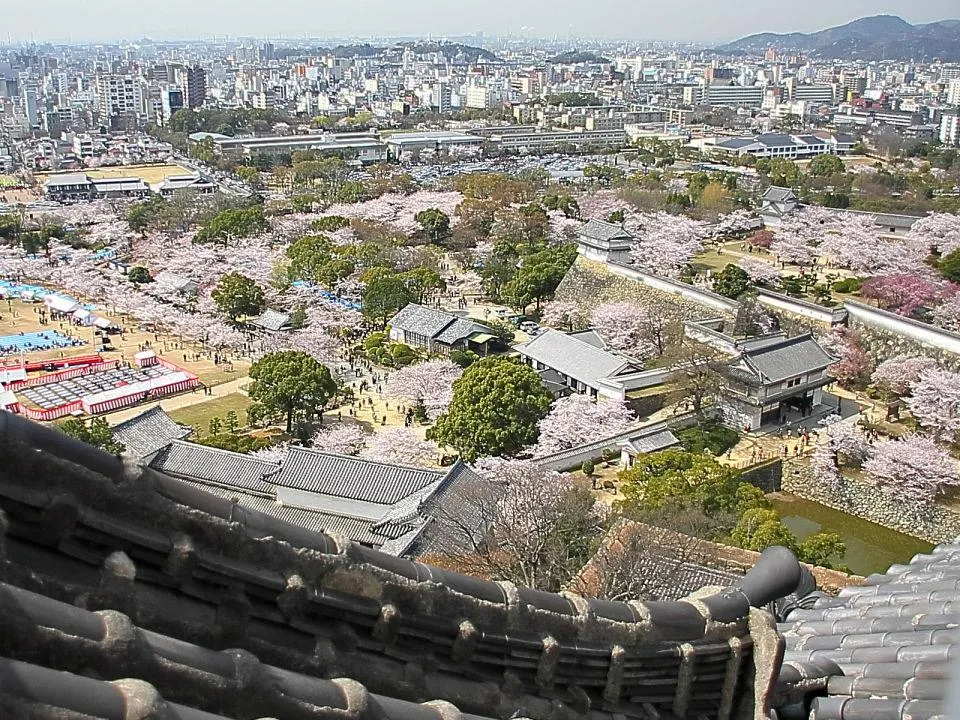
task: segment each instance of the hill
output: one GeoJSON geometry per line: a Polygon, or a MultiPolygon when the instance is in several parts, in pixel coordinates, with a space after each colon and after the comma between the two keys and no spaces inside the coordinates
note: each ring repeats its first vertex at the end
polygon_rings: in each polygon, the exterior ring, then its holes
{"type": "Polygon", "coordinates": [[[960,20],[947,20],[913,26],[897,16],[879,15],[859,19],[843,25],[812,33],[760,33],[745,37],[717,48],[718,52],[741,54],[761,54],[770,46],[782,51],[796,51],[828,58],[877,60],[882,59],[904,59],[937,58],[950,61],[960,60],[960,20]]]}
{"type": "Polygon", "coordinates": [[[456,63],[470,64],[475,63],[480,59],[491,61],[496,61],[500,59],[493,53],[483,48],[452,42],[422,42],[407,45],[415,54],[424,54],[434,52],[440,52],[450,61],[456,63]]]}
{"type": "Polygon", "coordinates": [[[548,62],[558,64],[577,64],[581,63],[604,64],[610,64],[611,60],[595,53],[584,51],[572,50],[557,55],[548,59],[548,62]]]}

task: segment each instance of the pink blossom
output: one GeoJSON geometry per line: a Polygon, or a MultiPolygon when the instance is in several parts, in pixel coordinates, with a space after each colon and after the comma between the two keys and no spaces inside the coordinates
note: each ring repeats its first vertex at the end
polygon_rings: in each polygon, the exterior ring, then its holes
{"type": "Polygon", "coordinates": [[[882,442],[875,446],[875,456],[864,463],[864,469],[879,485],[889,487],[896,493],[918,502],[931,502],[945,487],[957,485],[960,481],[955,460],[931,439],[918,435],[910,435],[899,439],[882,442]]]}
{"type": "Polygon", "coordinates": [[[840,465],[859,466],[871,455],[871,447],[866,438],[858,432],[852,421],[844,421],[837,414],[825,418],[819,423],[822,427],[818,444],[814,449],[811,459],[811,466],[816,477],[834,487],[838,486],[841,480],[840,465]]]}
{"type": "Polygon", "coordinates": [[[881,308],[889,310],[905,316],[911,316],[919,309],[931,303],[937,298],[941,288],[934,282],[913,274],[900,273],[874,277],[865,282],[861,289],[861,295],[866,298],[876,299],[881,308]]]}
{"type": "Polygon", "coordinates": [[[934,367],[930,367],[920,372],[915,382],[910,385],[910,395],[905,401],[912,415],[926,428],[933,431],[937,436],[951,442],[960,437],[960,374],[934,367]]]}
{"type": "Polygon", "coordinates": [[[343,423],[335,425],[321,427],[314,436],[311,443],[313,448],[325,452],[346,455],[357,455],[365,447],[368,436],[357,423],[343,423]]]}
{"type": "Polygon", "coordinates": [[[660,275],[675,277],[686,267],[691,259],[702,251],[704,238],[710,233],[706,223],[681,216],[661,212],[655,214],[629,215],[624,226],[638,238],[630,253],[633,262],[644,270],[660,275]]]}
{"type": "Polygon", "coordinates": [[[917,381],[921,373],[937,366],[936,361],[931,358],[923,356],[917,356],[897,355],[884,361],[878,365],[871,376],[871,380],[874,384],[884,387],[897,394],[905,394],[913,383],[917,381]]]}
{"type": "Polygon", "coordinates": [[[425,440],[415,433],[412,429],[404,427],[397,427],[387,429],[374,433],[367,438],[367,448],[361,452],[361,456],[370,459],[384,462],[415,466],[428,466],[435,465],[439,459],[440,453],[438,446],[431,441],[425,440]]]}
{"type": "Polygon", "coordinates": [[[571,331],[576,327],[580,327],[584,322],[583,314],[576,302],[554,299],[543,305],[541,312],[541,323],[558,329],[571,331]]]}
{"type": "Polygon", "coordinates": [[[746,272],[752,282],[756,284],[771,286],[779,284],[781,276],[779,270],[772,264],[748,255],[737,260],[737,265],[746,272]]]}
{"type": "Polygon", "coordinates": [[[955,250],[960,248],[960,215],[947,213],[932,213],[927,216],[916,221],[910,229],[909,236],[917,240],[927,250],[935,249],[944,256],[955,250]]]}
{"type": "Polygon", "coordinates": [[[960,294],[955,294],[933,310],[932,317],[934,324],[949,331],[956,332],[960,332],[960,294]]]}
{"type": "Polygon", "coordinates": [[[534,452],[537,456],[547,455],[594,441],[599,438],[616,434],[626,430],[637,422],[636,417],[623,401],[605,399],[596,401],[585,395],[575,394],[557,400],[549,412],[539,423],[539,440],[534,452]]]}
{"type": "Polygon", "coordinates": [[[434,419],[446,411],[452,399],[452,383],[464,373],[461,367],[450,361],[439,359],[416,364],[395,370],[389,374],[385,389],[385,397],[413,404],[422,404],[430,418],[434,419]]]}
{"type": "Polygon", "coordinates": [[[601,304],[591,312],[590,323],[609,348],[621,351],[641,360],[656,354],[657,348],[650,338],[651,319],[646,309],[636,303],[628,301],[601,304]]]}

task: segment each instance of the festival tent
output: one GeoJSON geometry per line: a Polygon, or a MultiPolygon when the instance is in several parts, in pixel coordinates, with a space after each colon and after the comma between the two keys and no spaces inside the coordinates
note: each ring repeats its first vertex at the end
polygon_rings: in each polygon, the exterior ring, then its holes
{"type": "Polygon", "coordinates": [[[0,370],[0,383],[6,383],[21,382],[26,380],[28,376],[26,368],[5,368],[0,370]]]}
{"type": "Polygon", "coordinates": [[[106,318],[100,317],[95,317],[93,324],[97,327],[103,329],[108,329],[112,328],[117,327],[114,322],[106,318]]]}
{"type": "Polygon", "coordinates": [[[180,371],[96,393],[81,398],[82,410],[89,414],[94,414],[111,411],[142,401],[146,395],[159,396],[178,392],[195,387],[199,382],[196,376],[185,371],[180,371]]]}
{"type": "Polygon", "coordinates": [[[56,295],[49,295],[44,298],[44,303],[52,310],[65,314],[74,312],[80,308],[80,304],[69,298],[56,295]]]}
{"type": "Polygon", "coordinates": [[[90,311],[83,308],[79,308],[72,313],[72,317],[83,324],[88,325],[92,324],[93,318],[92,314],[90,311]]]}

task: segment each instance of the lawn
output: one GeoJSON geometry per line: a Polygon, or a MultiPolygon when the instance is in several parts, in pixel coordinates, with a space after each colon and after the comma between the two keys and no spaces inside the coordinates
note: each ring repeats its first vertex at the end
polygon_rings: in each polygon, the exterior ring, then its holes
{"type": "Polygon", "coordinates": [[[200,428],[203,435],[209,434],[209,423],[212,418],[218,417],[223,421],[227,412],[231,410],[237,412],[239,428],[247,425],[246,410],[251,404],[250,398],[240,393],[233,393],[217,398],[213,398],[208,401],[170,411],[170,416],[178,423],[196,428],[200,428]]]}
{"type": "MultiPolygon", "coordinates": [[[[189,175],[192,171],[175,164],[156,164],[150,165],[105,167],[93,169],[82,169],[78,171],[86,174],[95,179],[101,178],[138,177],[151,184],[156,184],[161,182],[166,178],[173,175],[189,175]]],[[[41,181],[54,174],[42,174],[38,173],[37,178],[41,181]]]]}

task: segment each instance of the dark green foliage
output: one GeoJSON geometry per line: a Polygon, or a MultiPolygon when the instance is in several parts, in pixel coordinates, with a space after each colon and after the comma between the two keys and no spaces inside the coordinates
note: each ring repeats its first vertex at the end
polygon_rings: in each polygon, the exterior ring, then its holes
{"type": "Polygon", "coordinates": [[[479,360],[480,356],[475,352],[468,350],[455,350],[450,353],[450,360],[463,368],[467,368],[475,362],[479,360]]]}
{"type": "Polygon", "coordinates": [[[212,218],[199,230],[194,238],[194,242],[199,244],[216,243],[227,245],[229,241],[251,236],[269,229],[269,224],[264,216],[262,207],[258,206],[225,209],[218,213],[212,218]]]}
{"type": "Polygon", "coordinates": [[[255,281],[239,273],[231,273],[222,277],[212,292],[211,297],[217,305],[220,312],[228,318],[231,322],[236,323],[240,316],[250,316],[260,314],[264,307],[264,291],[255,281]]]}
{"type": "Polygon", "coordinates": [[[718,424],[702,425],[695,425],[675,431],[676,436],[685,450],[692,453],[702,454],[705,449],[709,450],[712,455],[719,456],[735,446],[739,441],[740,437],[737,431],[718,424]]]}
{"type": "Polygon", "coordinates": [[[957,249],[944,256],[937,264],[937,268],[943,277],[952,282],[960,282],[960,249],[957,249]]]}
{"type": "Polygon", "coordinates": [[[231,434],[221,434],[209,436],[201,439],[194,439],[197,443],[203,445],[240,453],[249,453],[269,447],[274,444],[274,441],[268,438],[259,438],[248,435],[231,434]]]}
{"type": "Polygon", "coordinates": [[[381,327],[386,325],[387,320],[408,304],[417,298],[404,279],[396,275],[386,275],[375,279],[368,283],[364,289],[362,297],[362,313],[367,320],[381,327]]]}
{"type": "Polygon", "coordinates": [[[318,232],[334,232],[350,225],[350,220],[342,216],[326,216],[313,221],[311,224],[312,229],[318,232]]]}
{"type": "Polygon", "coordinates": [[[110,426],[105,418],[92,418],[88,424],[79,418],[70,418],[55,424],[58,430],[75,439],[101,449],[112,454],[120,455],[126,448],[114,439],[110,426]]]}
{"type": "Polygon", "coordinates": [[[447,412],[438,419],[427,435],[442,444],[455,448],[464,460],[471,462],[482,456],[495,455],[512,455],[537,441],[538,431],[537,423],[545,416],[553,397],[544,386],[538,374],[532,369],[508,358],[492,357],[474,362],[453,385],[453,399],[447,412]]]}
{"type": "Polygon", "coordinates": [[[143,266],[134,266],[128,271],[127,275],[128,281],[138,284],[151,283],[153,279],[148,269],[143,266]]]}
{"type": "Polygon", "coordinates": [[[284,351],[268,354],[253,364],[249,374],[253,382],[249,389],[249,396],[268,414],[275,414],[285,418],[287,432],[291,432],[294,419],[311,422],[321,413],[327,404],[337,394],[338,386],[327,367],[306,353],[298,351],[284,351]]]}
{"type": "Polygon", "coordinates": [[[839,281],[834,282],[831,286],[831,288],[834,292],[841,293],[853,293],[859,291],[863,284],[863,280],[857,277],[850,277],[839,281]]]}
{"type": "Polygon", "coordinates": [[[744,294],[750,287],[750,282],[749,275],[741,267],[731,264],[727,264],[723,270],[716,274],[714,278],[713,291],[723,296],[735,299],[744,294]]]}

